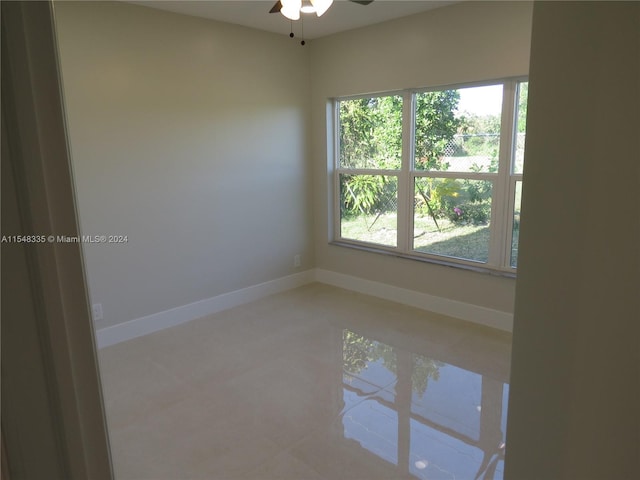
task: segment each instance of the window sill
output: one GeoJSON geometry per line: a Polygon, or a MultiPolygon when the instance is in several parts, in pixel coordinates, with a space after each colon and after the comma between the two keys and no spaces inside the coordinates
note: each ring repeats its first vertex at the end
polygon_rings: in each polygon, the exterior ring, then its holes
{"type": "Polygon", "coordinates": [[[507,278],[515,279],[517,275],[514,271],[488,267],[481,264],[475,265],[459,262],[442,257],[437,258],[400,252],[382,247],[378,247],[373,245],[367,245],[341,240],[329,241],[329,245],[350,248],[357,250],[384,255],[426,263],[449,267],[507,278]]]}

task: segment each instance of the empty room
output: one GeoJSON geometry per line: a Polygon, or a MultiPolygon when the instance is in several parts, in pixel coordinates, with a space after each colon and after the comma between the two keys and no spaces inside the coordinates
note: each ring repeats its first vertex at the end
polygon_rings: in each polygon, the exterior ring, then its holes
{"type": "Polygon", "coordinates": [[[43,471],[59,470],[49,478],[184,479],[522,479],[633,478],[638,472],[640,381],[638,373],[640,242],[638,143],[640,6],[633,2],[292,1],[59,1],[3,7],[3,70],[10,71],[3,94],[3,291],[3,334],[3,471],[11,478],[40,478],[43,471]],[[34,343],[43,352],[33,367],[45,380],[42,406],[19,400],[30,391],[13,369],[25,348],[20,298],[4,286],[21,267],[30,279],[34,343]],[[77,272],[75,290],[42,274],[56,264],[77,272]],[[37,465],[30,461],[30,434],[53,452],[37,465]],[[52,208],[66,197],[69,222],[43,221],[52,208]],[[49,411],[51,442],[35,428],[37,407],[49,411]],[[48,144],[62,149],[54,169],[48,144]],[[45,138],[57,130],[63,140],[47,144],[45,138]],[[60,105],[55,117],[48,94],[60,105]]]}

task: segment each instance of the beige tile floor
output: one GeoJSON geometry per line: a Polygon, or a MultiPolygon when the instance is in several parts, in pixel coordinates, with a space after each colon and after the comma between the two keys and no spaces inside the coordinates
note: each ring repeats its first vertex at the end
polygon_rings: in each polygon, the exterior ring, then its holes
{"type": "Polygon", "coordinates": [[[332,479],[502,479],[510,339],[508,335],[394,303],[319,284],[313,284],[146,336],[100,350],[100,362],[116,479],[332,479]]]}

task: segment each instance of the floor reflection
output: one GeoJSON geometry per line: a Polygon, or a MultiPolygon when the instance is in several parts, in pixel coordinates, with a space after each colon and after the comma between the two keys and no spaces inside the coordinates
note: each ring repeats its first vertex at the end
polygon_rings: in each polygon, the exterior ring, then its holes
{"type": "Polygon", "coordinates": [[[342,378],[342,432],[345,439],[357,442],[361,447],[394,466],[399,477],[413,477],[421,479],[501,479],[503,474],[504,442],[508,385],[477,372],[374,340],[351,330],[345,329],[342,336],[343,373],[342,378]]]}
{"type": "Polygon", "coordinates": [[[503,478],[503,452],[509,372],[510,336],[390,302],[318,284],[270,297],[208,317],[100,350],[100,362],[116,477],[120,480],[228,479],[247,480],[402,480],[429,479],[486,480],[503,478]]]}

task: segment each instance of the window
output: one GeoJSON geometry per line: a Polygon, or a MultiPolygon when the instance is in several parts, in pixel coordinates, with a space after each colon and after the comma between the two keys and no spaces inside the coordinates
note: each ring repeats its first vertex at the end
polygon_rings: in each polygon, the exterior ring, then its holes
{"type": "Polygon", "coordinates": [[[394,92],[380,95],[342,98],[335,101],[336,130],[334,240],[341,244],[361,246],[415,258],[508,271],[516,268],[526,120],[527,83],[518,79],[492,83],[435,90],[394,92]]]}

